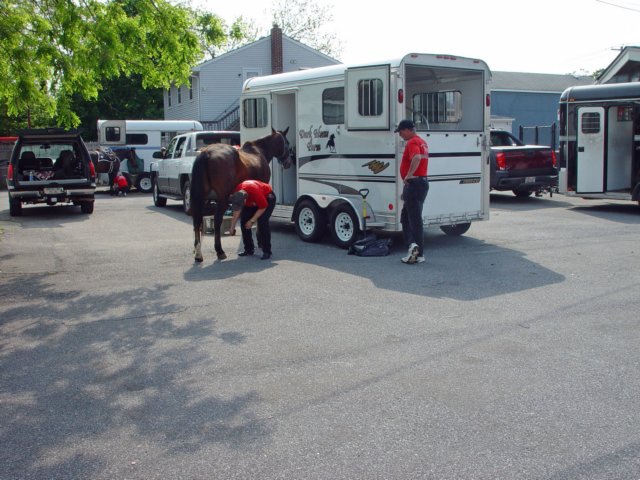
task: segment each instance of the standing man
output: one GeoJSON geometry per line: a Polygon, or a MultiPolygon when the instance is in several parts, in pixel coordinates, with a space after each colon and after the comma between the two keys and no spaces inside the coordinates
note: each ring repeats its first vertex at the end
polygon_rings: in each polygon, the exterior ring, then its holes
{"type": "Polygon", "coordinates": [[[408,255],[401,259],[402,263],[412,264],[424,262],[424,234],[422,218],[423,207],[429,188],[427,177],[428,163],[428,147],[426,141],[416,134],[414,122],[410,120],[402,120],[395,130],[403,140],[407,142],[403,154],[400,166],[400,174],[404,184],[402,198],[404,202],[401,212],[401,219],[404,241],[409,244],[408,255]]]}
{"type": "Polygon", "coordinates": [[[244,251],[237,255],[242,256],[250,256],[254,254],[254,245],[251,228],[257,223],[258,228],[257,232],[258,242],[263,251],[262,260],[268,259],[272,256],[271,245],[271,237],[269,220],[275,206],[276,199],[270,184],[255,180],[247,180],[240,183],[230,197],[233,213],[229,233],[235,236],[235,227],[239,217],[241,218],[240,225],[244,247],[244,251]]]}

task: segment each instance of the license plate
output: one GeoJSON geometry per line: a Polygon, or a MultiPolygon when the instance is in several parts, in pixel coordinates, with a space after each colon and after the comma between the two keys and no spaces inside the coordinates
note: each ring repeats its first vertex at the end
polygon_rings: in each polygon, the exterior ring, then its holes
{"type": "Polygon", "coordinates": [[[62,187],[55,187],[53,188],[44,188],[44,193],[47,194],[62,194],[64,191],[62,187]]]}
{"type": "Polygon", "coordinates": [[[536,181],[536,177],[526,177],[525,179],[525,183],[535,183],[536,181]]]}

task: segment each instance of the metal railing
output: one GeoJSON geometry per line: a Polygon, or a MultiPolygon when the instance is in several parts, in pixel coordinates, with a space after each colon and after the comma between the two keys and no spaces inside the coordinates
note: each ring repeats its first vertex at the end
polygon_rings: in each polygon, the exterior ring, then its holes
{"type": "Polygon", "coordinates": [[[239,100],[237,100],[224,110],[218,118],[212,121],[200,121],[205,129],[206,130],[239,130],[239,100]]]}

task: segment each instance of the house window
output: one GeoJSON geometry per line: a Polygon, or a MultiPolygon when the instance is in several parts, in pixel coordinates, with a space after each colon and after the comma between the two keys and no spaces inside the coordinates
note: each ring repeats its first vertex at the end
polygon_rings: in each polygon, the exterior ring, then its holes
{"type": "Polygon", "coordinates": [[[325,89],[322,94],[322,110],[323,122],[328,125],[339,124],[344,124],[344,87],[339,87],[337,88],[333,88],[325,89]]]}
{"type": "Polygon", "coordinates": [[[581,130],[583,134],[596,134],[600,132],[600,112],[586,112],[582,114],[581,130]]]}
{"type": "Polygon", "coordinates": [[[193,77],[190,77],[189,80],[189,100],[193,100],[193,77]]]}
{"type": "Polygon", "coordinates": [[[170,107],[172,106],[171,95],[171,89],[168,89],[167,92],[167,103],[168,107],[170,107]]]}
{"type": "Polygon", "coordinates": [[[429,124],[444,123],[456,123],[461,121],[462,117],[462,103],[460,91],[445,91],[441,92],[430,92],[417,94],[413,96],[413,106],[414,120],[417,123],[423,123],[428,122],[429,124]]]}
{"type": "Polygon", "coordinates": [[[358,82],[358,113],[362,116],[379,116],[382,114],[383,104],[383,82],[379,79],[363,79],[358,82]]]}
{"type": "Polygon", "coordinates": [[[181,104],[182,102],[181,95],[182,87],[180,86],[178,87],[177,88],[177,104],[181,104]]]}
{"type": "Polygon", "coordinates": [[[261,128],[267,126],[268,122],[267,118],[268,114],[267,101],[263,98],[252,98],[243,100],[243,123],[246,128],[261,128]]]}

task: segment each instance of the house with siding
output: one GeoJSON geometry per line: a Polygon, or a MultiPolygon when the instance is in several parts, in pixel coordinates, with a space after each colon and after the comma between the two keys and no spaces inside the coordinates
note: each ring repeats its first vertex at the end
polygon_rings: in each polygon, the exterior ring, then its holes
{"type": "Polygon", "coordinates": [[[640,81],[640,47],[634,46],[629,46],[623,48],[616,58],[610,64],[600,75],[597,80],[598,84],[622,83],[627,82],[636,82],[640,81]]]}
{"type": "MultiPolygon", "coordinates": [[[[538,143],[548,145],[557,145],[557,133],[553,137],[551,126],[557,122],[557,113],[560,96],[565,89],[574,86],[595,84],[593,77],[583,76],[494,71],[492,80],[491,93],[491,112],[492,120],[499,118],[506,118],[511,120],[511,132],[519,138],[522,126],[523,141],[530,143],[538,143]],[[538,139],[535,138],[536,131],[534,127],[538,127],[538,139]]],[[[504,122],[501,127],[505,128],[504,122]]]]}
{"type": "Polygon", "coordinates": [[[207,130],[239,130],[239,98],[244,81],[252,77],[331,65],[341,62],[309,47],[283,34],[279,27],[273,26],[270,35],[203,63],[193,69],[190,84],[168,89],[164,95],[164,119],[169,120],[186,119],[199,120],[207,130]]]}

